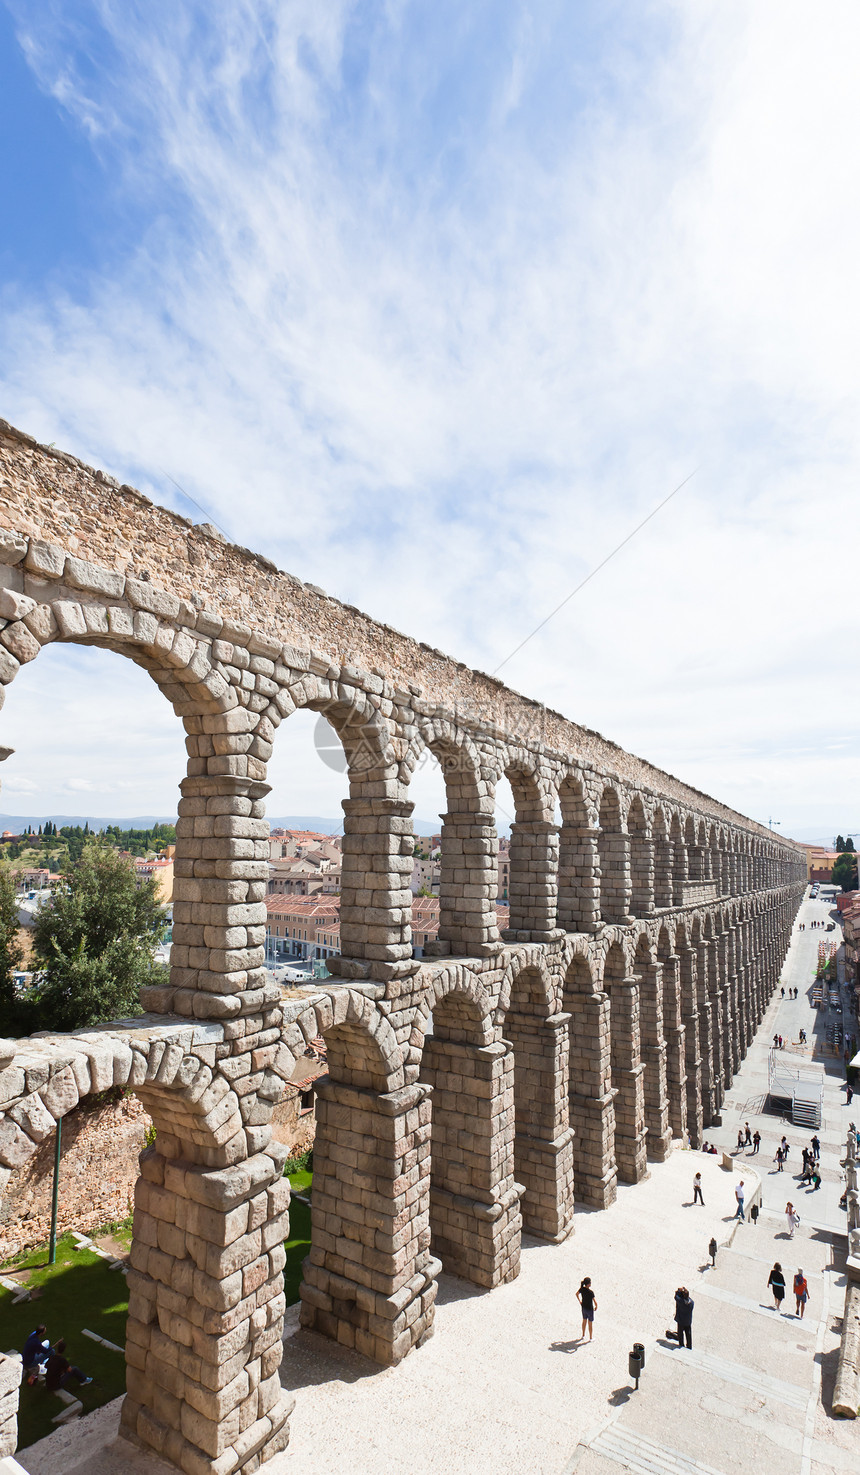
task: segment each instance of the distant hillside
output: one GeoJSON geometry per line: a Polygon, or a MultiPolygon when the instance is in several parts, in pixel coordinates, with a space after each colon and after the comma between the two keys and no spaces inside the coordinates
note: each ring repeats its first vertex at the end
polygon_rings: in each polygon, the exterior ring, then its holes
{"type": "MultiPolygon", "coordinates": [[[[119,816],[66,815],[52,813],[37,815],[0,815],[0,831],[7,830],[17,834],[30,827],[34,832],[49,819],[61,829],[65,826],[89,826],[91,831],[98,831],[112,824],[125,829],[148,829],[159,823],[176,824],[176,813],[141,816],[119,816]]],[[[343,819],[315,816],[272,816],[267,816],[271,828],[305,829],[333,835],[342,831],[343,819]]],[[[439,833],[440,821],[432,822],[415,819],[414,832],[421,836],[439,833]]]]}

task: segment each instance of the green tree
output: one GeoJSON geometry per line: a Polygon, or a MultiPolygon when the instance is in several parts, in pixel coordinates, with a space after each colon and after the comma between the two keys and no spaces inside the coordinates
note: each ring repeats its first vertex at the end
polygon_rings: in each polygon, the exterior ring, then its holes
{"type": "Polygon", "coordinates": [[[841,834],[836,837],[834,844],[834,849],[840,853],[845,851],[846,847],[845,841],[841,834]]]}
{"type": "Polygon", "coordinates": [[[855,849],[854,843],[852,838],[850,836],[846,838],[844,846],[844,851],[853,853],[855,849]]]}
{"type": "Polygon", "coordinates": [[[857,888],[858,880],[858,871],[856,855],[850,852],[844,852],[839,855],[832,869],[832,883],[840,886],[843,892],[847,892],[857,888]]]}
{"type": "Polygon", "coordinates": [[[8,866],[4,864],[0,868],[0,1034],[11,1034],[17,1031],[22,1010],[15,989],[13,973],[21,967],[23,955],[18,933],[19,924],[18,907],[14,877],[8,866]]]}
{"type": "Polygon", "coordinates": [[[49,1029],[68,1030],[113,1019],[138,1015],[141,1011],[139,995],[141,987],[160,981],[164,973],[153,960],[166,920],[166,912],[159,902],[155,880],[139,883],[131,864],[108,845],[90,839],[84,846],[79,860],[69,865],[50,902],[39,911],[34,929],[34,944],[42,975],[39,991],[40,1027],[49,1029]]]}

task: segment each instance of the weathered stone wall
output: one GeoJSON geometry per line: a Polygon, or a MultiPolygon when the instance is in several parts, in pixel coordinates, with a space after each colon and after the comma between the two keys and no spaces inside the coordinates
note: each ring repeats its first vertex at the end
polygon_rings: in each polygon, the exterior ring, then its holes
{"type": "MultiPolygon", "coordinates": [[[[57,1222],[60,1234],[73,1228],[87,1234],[107,1223],[127,1218],[132,1213],[134,1188],[138,1175],[138,1157],[152,1122],[138,1098],[132,1095],[101,1103],[85,1099],[64,1117],[57,1222]]],[[[49,1233],[54,1166],[53,1136],[44,1140],[28,1160],[12,1172],[0,1209],[0,1261],[45,1241],[49,1233]]]]}
{"type": "Polygon", "coordinates": [[[612,1202],[618,1180],[638,1182],[685,1132],[695,1145],[714,1116],[775,988],[806,874],[799,849],[602,739],[185,522],[75,461],[0,426],[7,532],[0,531],[0,693],[53,640],[100,645],[125,654],[149,672],[185,727],[188,767],[179,802],[170,985],[147,991],[144,1021],[9,1046],[0,1062],[0,1176],[23,1165],[83,1094],[116,1085],[133,1088],[158,1127],[156,1145],[141,1156],[132,1255],[124,1433],[194,1475],[249,1474],[287,1441],[291,1399],[278,1382],[288,1190],[280,1174],[287,1150],[272,1138],[272,1113],[309,1042],[324,1037],[330,1070],[319,1086],[311,1247],[302,1290],[302,1323],[382,1363],[394,1364],[431,1334],[439,1264],[487,1288],[517,1275],[522,1227],[554,1243],[572,1231],[576,1200],[597,1208],[612,1202]],[[324,712],[342,738],[349,770],[344,826],[339,979],[288,1004],[263,970],[268,852],[266,769],[281,722],[300,706],[324,712]],[[440,759],[446,784],[438,939],[420,963],[411,957],[412,776],[427,747],[440,759]],[[510,928],[497,932],[494,789],[505,774],[517,805],[510,852],[510,928]]]}

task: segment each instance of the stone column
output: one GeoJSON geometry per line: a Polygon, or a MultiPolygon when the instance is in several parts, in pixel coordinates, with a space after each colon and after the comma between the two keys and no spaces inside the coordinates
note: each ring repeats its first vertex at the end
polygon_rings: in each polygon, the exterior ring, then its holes
{"type": "Polygon", "coordinates": [[[714,1086],[713,1025],[709,983],[709,960],[707,944],[703,942],[696,948],[696,964],[699,1048],[701,1062],[701,1095],[703,1126],[711,1125],[716,1114],[714,1086]]]}
{"type": "Polygon", "coordinates": [[[669,1101],[667,1089],[667,1050],[664,1031],[662,966],[658,963],[640,966],[640,1012],[641,1054],[644,1067],[644,1111],[647,1128],[647,1156],[656,1161],[664,1161],[671,1150],[672,1133],[669,1121],[669,1101]]]}
{"type": "Polygon", "coordinates": [[[155,1012],[169,1012],[195,1018],[231,1019],[280,1001],[280,989],[267,983],[264,969],[269,843],[263,801],[269,786],[247,774],[229,772],[229,764],[246,767],[249,760],[226,755],[208,759],[209,770],[224,764],[228,771],[191,774],[182,782],[174,868],[173,933],[170,986],[143,990],[143,1006],[155,1012]]]}
{"type": "Polygon", "coordinates": [[[573,1228],[574,1196],[574,1134],[569,1122],[568,1028],[571,1016],[564,1012],[543,1020],[521,1013],[509,1013],[506,1023],[514,1059],[515,1127],[515,1176],[525,1189],[520,1203],[524,1230],[554,1244],[566,1238],[573,1228]]]}
{"type": "Polygon", "coordinates": [[[644,1066],[640,1059],[639,978],[631,976],[618,984],[613,984],[610,992],[611,1022],[612,1083],[617,1093],[615,1105],[615,1152],[619,1179],[624,1182],[638,1182],[647,1177],[645,1112],[644,1107],[644,1066]]]}
{"type": "Polygon", "coordinates": [[[439,1265],[430,1255],[429,1196],[431,1108],[427,1086],[416,1083],[384,1094],[325,1078],[316,1082],[317,1125],[314,1146],[314,1182],[312,1200],[312,1246],[303,1271],[301,1323],[381,1364],[394,1365],[431,1333],[439,1265]]]}
{"type": "Polygon", "coordinates": [[[686,843],[678,839],[673,845],[674,859],[673,882],[673,906],[678,907],[684,904],[684,889],[688,876],[686,843]]]}
{"type": "Polygon", "coordinates": [[[631,892],[630,909],[633,917],[642,918],[653,916],[655,909],[655,844],[653,839],[645,833],[635,831],[630,834],[630,854],[631,892]]]}
{"type": "Polygon", "coordinates": [[[20,1356],[0,1354],[0,1459],[14,1455],[18,1440],[17,1418],[19,1399],[19,1392],[22,1379],[22,1362],[20,1356]]]}
{"type": "Polygon", "coordinates": [[[722,957],[719,939],[710,939],[706,944],[708,963],[709,996],[711,1008],[712,1083],[714,1115],[715,1119],[720,1116],[723,1097],[723,1026],[722,1014],[724,999],[722,980],[725,975],[722,969],[722,957]]]}
{"type": "Polygon", "coordinates": [[[413,862],[412,804],[398,799],[370,796],[344,800],[343,868],[340,904],[340,933],[341,957],[330,970],[345,978],[370,976],[382,980],[404,971],[412,971],[411,918],[412,895],[410,885],[413,862]]]}
{"type": "Polygon", "coordinates": [[[558,879],[558,905],[557,916],[558,926],[568,932],[594,932],[600,924],[600,872],[597,842],[600,833],[599,829],[564,824],[560,834],[560,849],[558,879]]]}
{"type": "Polygon", "coordinates": [[[295,1399],[281,1388],[278,1372],[282,1357],[284,1239],[288,1232],[289,1183],[280,1176],[284,1157],[258,1153],[240,1164],[214,1169],[171,1158],[151,1147],[141,1153],[141,1176],[136,1187],[126,1338],[127,1392],[121,1415],[121,1433],[190,1473],[216,1471],[221,1475],[252,1471],[288,1444],[287,1420],[295,1399]]]}
{"type": "Polygon", "coordinates": [[[524,823],[516,822],[512,825],[510,847],[510,878],[509,889],[510,911],[509,927],[504,933],[505,940],[513,942],[549,942],[559,935],[556,929],[556,912],[558,893],[559,832],[555,824],[531,820],[524,823]]]}
{"type": "Polygon", "coordinates": [[[603,922],[625,925],[630,923],[633,919],[630,913],[630,885],[629,836],[625,833],[610,831],[601,831],[599,841],[600,871],[600,911],[603,922]]]}
{"type": "Polygon", "coordinates": [[[672,1135],[684,1141],[687,1121],[685,1043],[685,1029],[682,1021],[680,983],[680,959],[674,954],[662,960],[664,1012],[663,1019],[666,1047],[666,1080],[669,1105],[669,1119],[672,1135]]]}
{"type": "Polygon", "coordinates": [[[672,883],[674,864],[674,848],[666,836],[658,836],[655,841],[654,864],[654,900],[656,909],[661,910],[671,908],[673,904],[673,887],[672,883]]]}
{"type": "Polygon", "coordinates": [[[519,1271],[522,1186],[514,1181],[514,1059],[509,1047],[503,1042],[480,1046],[430,1035],[425,1040],[421,1077],[432,1085],[431,1245],[446,1271],[487,1289],[515,1278],[519,1271]]]}
{"type": "Polygon", "coordinates": [[[565,995],[565,1001],[570,1012],[570,1122],[575,1134],[576,1198],[591,1208],[606,1208],[616,1199],[617,1180],[614,1146],[615,1126],[615,1094],[611,1082],[610,1031],[610,1002],[607,994],[596,991],[565,995]]]}
{"type": "Polygon", "coordinates": [[[498,886],[498,841],[493,815],[478,811],[473,806],[468,810],[451,812],[442,816],[442,867],[440,887],[440,923],[437,942],[424,949],[429,956],[461,956],[482,957],[496,955],[503,946],[498,932],[495,903],[498,886]]]}
{"type": "Polygon", "coordinates": [[[685,948],[680,955],[681,1002],[685,1031],[685,1057],[687,1104],[687,1129],[693,1148],[700,1148],[702,1140],[703,1117],[702,1096],[702,1063],[699,1040],[699,1021],[695,954],[691,948],[685,948]]]}

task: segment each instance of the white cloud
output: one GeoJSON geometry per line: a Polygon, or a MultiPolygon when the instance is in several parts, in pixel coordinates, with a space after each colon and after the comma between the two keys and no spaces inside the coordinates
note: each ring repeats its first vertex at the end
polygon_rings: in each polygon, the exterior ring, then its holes
{"type": "MultiPolygon", "coordinates": [[[[67,59],[75,50],[56,17],[31,45],[40,74],[152,210],[138,253],[73,295],[6,297],[3,413],[169,500],[163,467],[239,540],[272,552],[286,568],[489,670],[695,466],[692,483],[504,670],[505,679],[760,819],[778,811],[787,825],[811,804],[834,808],[859,779],[856,740],[860,703],[844,673],[855,556],[858,195],[851,182],[860,104],[852,73],[860,16],[847,2],[814,12],[797,1],[619,4],[588,55],[566,7],[505,6],[499,46],[482,55],[484,12],[441,8],[417,44],[421,7],[216,5],[214,25],[189,31],[190,4],[173,7],[159,28],[106,0],[99,9],[113,58],[85,87],[67,59]],[[838,762],[819,757],[831,739],[843,744],[838,762]]],[[[136,794],[173,787],[173,757],[132,732],[136,794]]],[[[300,789],[278,812],[330,812],[317,760],[294,759],[290,781],[300,789]]]]}

